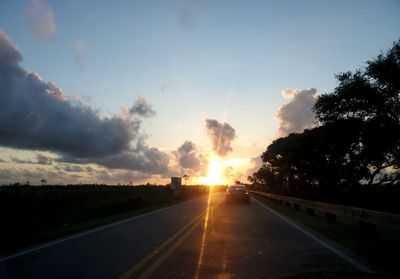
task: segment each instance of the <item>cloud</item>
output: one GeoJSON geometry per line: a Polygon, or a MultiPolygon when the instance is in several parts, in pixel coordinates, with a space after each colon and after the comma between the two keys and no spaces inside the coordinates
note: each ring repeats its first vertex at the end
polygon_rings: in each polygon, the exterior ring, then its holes
{"type": "Polygon", "coordinates": [[[83,41],[79,41],[75,43],[74,50],[74,58],[76,62],[81,69],[84,69],[85,67],[85,59],[87,51],[87,49],[86,45],[83,41]]]}
{"type": "Polygon", "coordinates": [[[115,116],[104,118],[100,117],[99,112],[88,106],[69,100],[57,86],[49,82],[45,82],[37,73],[26,71],[18,65],[21,59],[19,51],[12,41],[0,29],[0,76],[4,77],[0,84],[0,145],[14,148],[44,150],[60,152],[79,157],[92,157],[114,154],[120,151],[129,149],[130,143],[137,135],[140,122],[129,118],[125,119],[115,116]]]}
{"type": "Polygon", "coordinates": [[[231,146],[232,141],[236,138],[235,130],[232,126],[227,123],[221,123],[216,120],[206,119],[206,131],[208,136],[211,140],[214,152],[221,156],[225,156],[233,150],[231,146]]]}
{"type": "MultiPolygon", "coordinates": [[[[131,113],[124,117],[115,115],[108,117],[102,117],[98,111],[81,102],[68,99],[59,87],[49,82],[45,82],[37,73],[27,71],[18,65],[22,57],[17,47],[0,28],[0,145],[17,149],[40,150],[51,151],[60,155],[61,160],[74,161],[80,163],[96,163],[111,168],[117,168],[141,171],[151,173],[162,173],[168,169],[168,156],[157,149],[147,147],[143,142],[143,136],[139,133],[141,120],[135,116],[149,117],[156,114],[151,105],[142,96],[131,109],[131,113]],[[135,149],[131,147],[134,142],[138,143],[135,149]]],[[[38,157],[36,162],[46,162],[46,158],[38,157]]]]}
{"type": "Polygon", "coordinates": [[[57,161],[62,163],[83,164],[96,164],[111,169],[139,171],[150,174],[157,174],[166,175],[170,172],[169,165],[169,158],[168,154],[156,148],[147,146],[141,142],[139,142],[136,147],[129,150],[122,151],[112,155],[94,158],[92,157],[88,158],[74,157],[67,155],[60,157],[57,161]]]}
{"type": "Polygon", "coordinates": [[[195,21],[199,16],[201,14],[201,10],[199,6],[199,2],[195,0],[188,0],[184,1],[183,5],[179,10],[178,14],[179,18],[179,21],[182,26],[187,29],[191,29],[194,25],[195,21]]]}
{"type": "Polygon", "coordinates": [[[53,159],[47,156],[40,154],[36,154],[36,160],[28,159],[19,159],[21,158],[11,156],[10,158],[11,162],[18,164],[33,164],[46,165],[50,165],[53,163],[53,159]]]}
{"type": "MultiPolygon", "coordinates": [[[[253,166],[248,169],[247,168],[246,174],[247,176],[251,176],[260,169],[263,164],[263,162],[261,156],[255,156],[257,157],[252,157],[250,161],[252,165],[253,166]]],[[[247,177],[246,178],[247,180],[247,177]]]]}
{"type": "Polygon", "coordinates": [[[120,153],[95,160],[95,162],[106,167],[110,169],[118,169],[135,170],[153,174],[163,174],[168,172],[169,156],[165,153],[161,151],[156,148],[151,148],[145,147],[140,150],[130,151],[125,151],[120,153]]]}
{"type": "MultiPolygon", "coordinates": [[[[50,170],[39,167],[33,169],[9,168],[4,168],[0,169],[0,184],[7,184],[19,182],[19,183],[24,184],[28,181],[30,181],[30,185],[40,185],[42,179],[46,179],[48,182],[60,184],[61,183],[65,183],[67,177],[62,173],[58,171],[50,170]]],[[[71,176],[68,176],[69,181],[70,180],[75,178],[71,176]]],[[[78,180],[74,180],[77,182],[78,184],[78,180]]]]}
{"type": "Polygon", "coordinates": [[[133,115],[137,115],[143,117],[151,117],[155,115],[157,113],[153,110],[152,106],[144,97],[140,96],[135,103],[129,110],[129,112],[133,115]]]}
{"type": "Polygon", "coordinates": [[[86,169],[78,165],[65,165],[63,169],[67,172],[86,172],[86,169]]]}
{"type": "Polygon", "coordinates": [[[282,137],[286,136],[291,133],[297,133],[302,132],[306,129],[309,129],[317,126],[316,121],[315,115],[312,109],[316,101],[317,90],[313,88],[309,89],[286,89],[281,92],[285,98],[290,100],[290,102],[284,105],[277,111],[276,116],[279,123],[278,137],[282,137]]]}
{"type": "Polygon", "coordinates": [[[37,154],[36,157],[36,164],[47,165],[51,165],[53,163],[53,159],[52,158],[41,154],[37,154]]]}
{"type": "Polygon", "coordinates": [[[197,152],[196,147],[194,143],[190,141],[185,141],[178,149],[177,154],[179,165],[183,169],[196,171],[200,170],[201,166],[201,158],[197,152]]]}
{"type": "Polygon", "coordinates": [[[56,27],[53,10],[51,8],[46,2],[45,0],[30,0],[27,9],[27,14],[31,29],[33,33],[37,38],[41,39],[55,35],[56,31],[56,27]]]}
{"type": "Polygon", "coordinates": [[[78,165],[60,163],[52,167],[39,167],[26,169],[13,167],[4,168],[0,168],[0,184],[12,184],[18,182],[24,184],[29,180],[31,185],[40,185],[42,179],[46,179],[48,185],[63,184],[83,184],[87,183],[89,184],[96,183],[101,184],[105,183],[114,185],[119,183],[123,184],[127,184],[131,181],[135,184],[139,184],[154,178],[154,175],[144,173],[136,171],[124,170],[112,170],[101,167],[82,166],[78,165]]]}

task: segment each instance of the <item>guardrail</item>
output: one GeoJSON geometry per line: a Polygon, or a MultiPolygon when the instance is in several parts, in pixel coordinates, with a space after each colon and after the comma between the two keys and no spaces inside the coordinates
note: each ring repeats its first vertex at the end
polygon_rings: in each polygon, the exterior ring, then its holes
{"type": "Polygon", "coordinates": [[[377,226],[388,227],[396,230],[400,229],[400,215],[371,210],[367,209],[333,204],[302,199],[288,196],[284,196],[265,192],[251,190],[250,192],[256,194],[264,196],[276,201],[287,206],[292,207],[297,210],[306,211],[309,215],[313,215],[317,213],[324,214],[328,222],[336,222],[338,218],[336,217],[342,217],[345,219],[355,221],[358,223],[367,227],[372,225],[373,227],[377,226]]]}

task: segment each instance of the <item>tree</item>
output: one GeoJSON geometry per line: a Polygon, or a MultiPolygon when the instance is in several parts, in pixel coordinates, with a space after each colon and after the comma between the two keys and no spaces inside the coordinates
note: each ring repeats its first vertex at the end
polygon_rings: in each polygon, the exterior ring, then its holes
{"type": "Polygon", "coordinates": [[[360,135],[357,142],[353,142],[351,147],[359,147],[359,167],[364,169],[365,175],[359,179],[365,181],[370,186],[374,184],[395,184],[400,182],[399,168],[400,164],[400,43],[399,40],[386,53],[382,53],[374,60],[367,62],[367,67],[354,73],[348,72],[337,75],[339,84],[332,93],[320,96],[315,105],[314,110],[319,120],[323,125],[340,121],[357,120],[361,123],[357,128],[360,135]]]}
{"type": "Polygon", "coordinates": [[[368,61],[366,69],[360,69],[354,72],[348,72],[337,75],[338,85],[331,93],[320,96],[313,109],[321,126],[296,134],[291,134],[286,137],[275,140],[262,155],[263,165],[258,171],[253,174],[250,181],[264,184],[302,196],[306,196],[316,193],[333,193],[353,191],[358,191],[360,187],[364,186],[400,184],[400,49],[400,40],[388,52],[380,54],[375,60],[368,61]]]}
{"type": "Polygon", "coordinates": [[[190,177],[186,174],[181,177],[184,179],[185,182],[185,186],[186,185],[189,178],[190,177]]]}
{"type": "Polygon", "coordinates": [[[47,180],[45,179],[41,179],[41,185],[43,186],[47,184],[47,180]]]}

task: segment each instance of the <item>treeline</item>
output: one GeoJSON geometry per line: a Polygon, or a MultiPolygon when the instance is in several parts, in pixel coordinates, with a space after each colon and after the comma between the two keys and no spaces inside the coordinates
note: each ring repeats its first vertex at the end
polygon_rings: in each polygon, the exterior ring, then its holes
{"type": "Polygon", "coordinates": [[[336,75],[338,84],[333,92],[319,96],[313,108],[319,125],[315,128],[299,133],[294,133],[274,141],[261,156],[263,163],[262,167],[248,178],[254,185],[262,185],[275,192],[308,198],[382,208],[393,207],[384,203],[390,201],[399,203],[400,199],[400,87],[400,41],[397,41],[386,53],[382,53],[373,60],[367,62],[366,67],[353,72],[347,72],[336,75]]]}

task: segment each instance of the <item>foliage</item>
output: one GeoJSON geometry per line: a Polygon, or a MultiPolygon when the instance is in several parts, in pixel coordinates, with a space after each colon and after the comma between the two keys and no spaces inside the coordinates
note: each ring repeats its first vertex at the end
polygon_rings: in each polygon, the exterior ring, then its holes
{"type": "Polygon", "coordinates": [[[249,179],[254,183],[268,184],[272,188],[282,192],[286,191],[302,196],[316,196],[322,193],[359,192],[366,187],[387,187],[400,184],[400,40],[388,52],[380,54],[375,60],[368,61],[365,69],[360,69],[354,72],[348,72],[337,75],[338,85],[331,93],[320,96],[313,109],[321,126],[297,134],[291,134],[286,137],[275,140],[262,155],[264,165],[249,179]]]}

